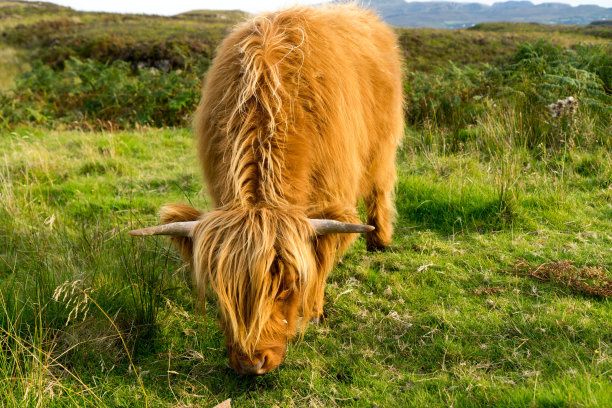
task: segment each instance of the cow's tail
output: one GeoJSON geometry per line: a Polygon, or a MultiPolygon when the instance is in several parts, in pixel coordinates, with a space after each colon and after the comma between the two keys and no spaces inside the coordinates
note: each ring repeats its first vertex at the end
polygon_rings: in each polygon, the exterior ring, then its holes
{"type": "MultiPolygon", "coordinates": [[[[194,208],[184,204],[168,204],[161,208],[160,215],[161,223],[166,224],[176,222],[195,221],[200,219],[202,212],[194,208]]],[[[170,239],[178,249],[183,259],[192,267],[193,249],[193,240],[189,237],[171,237],[170,239]]]]}

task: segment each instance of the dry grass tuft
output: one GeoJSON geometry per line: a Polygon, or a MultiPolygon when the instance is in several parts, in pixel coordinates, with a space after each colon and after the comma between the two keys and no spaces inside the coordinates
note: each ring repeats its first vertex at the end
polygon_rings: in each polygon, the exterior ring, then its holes
{"type": "Polygon", "coordinates": [[[579,268],[575,266],[573,261],[569,260],[565,260],[545,263],[533,268],[523,259],[518,259],[514,267],[514,271],[508,272],[521,276],[528,276],[541,281],[546,281],[558,283],[589,295],[608,297],[612,296],[612,281],[603,267],[585,266],[579,268]]]}

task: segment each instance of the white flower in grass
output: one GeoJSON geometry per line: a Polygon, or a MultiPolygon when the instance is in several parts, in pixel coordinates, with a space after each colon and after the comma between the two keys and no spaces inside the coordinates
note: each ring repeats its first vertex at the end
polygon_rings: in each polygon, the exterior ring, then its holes
{"type": "Polygon", "coordinates": [[[578,106],[578,101],[572,96],[567,97],[567,98],[559,100],[554,103],[547,105],[552,118],[556,118],[564,116],[564,115],[571,116],[574,114],[578,106]]]}

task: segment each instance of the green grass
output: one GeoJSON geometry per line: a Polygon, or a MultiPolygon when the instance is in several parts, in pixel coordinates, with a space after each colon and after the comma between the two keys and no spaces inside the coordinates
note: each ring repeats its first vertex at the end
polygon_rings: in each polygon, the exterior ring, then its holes
{"type": "Polygon", "coordinates": [[[387,252],[368,253],[361,238],[331,274],[326,290],[325,324],[309,328],[302,340],[292,344],[281,368],[263,377],[246,378],[236,375],[228,365],[212,298],[205,313],[196,310],[186,271],[175,251],[162,239],[134,239],[124,233],[130,226],[154,224],[159,207],[166,202],[189,201],[201,209],[209,207],[198,170],[192,138],[189,130],[147,129],[122,132],[53,131],[23,127],[0,136],[0,398],[5,406],[209,406],[231,397],[235,406],[552,406],[608,406],[612,401],[611,305],[609,299],[586,296],[566,287],[505,273],[521,258],[533,265],[562,259],[612,270],[612,156],[605,148],[548,152],[543,156],[520,148],[504,155],[487,153],[470,144],[457,153],[424,148],[415,143],[421,133],[410,131],[398,156],[397,223],[393,244],[387,252]],[[501,287],[495,294],[476,294],[485,287],[501,287]]]}

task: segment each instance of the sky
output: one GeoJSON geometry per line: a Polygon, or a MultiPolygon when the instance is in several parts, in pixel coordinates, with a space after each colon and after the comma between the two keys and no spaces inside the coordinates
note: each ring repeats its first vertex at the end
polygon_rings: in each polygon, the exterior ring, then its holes
{"type": "MultiPolygon", "coordinates": [[[[325,0],[170,0],[160,1],[138,0],[49,0],[53,3],[71,7],[77,10],[86,11],[98,11],[128,13],[137,13],[167,15],[173,15],[188,11],[200,9],[222,9],[226,10],[239,9],[253,13],[274,10],[287,6],[298,4],[313,4],[325,2],[325,0]]],[[[585,4],[594,4],[604,7],[612,7],[612,0],[550,0],[546,1],[536,0],[530,0],[535,4],[547,2],[557,2],[570,4],[574,6],[585,4]]],[[[454,0],[458,2],[477,2],[487,4],[506,0],[454,0]]],[[[368,0],[360,0],[366,4],[368,0]]]]}

